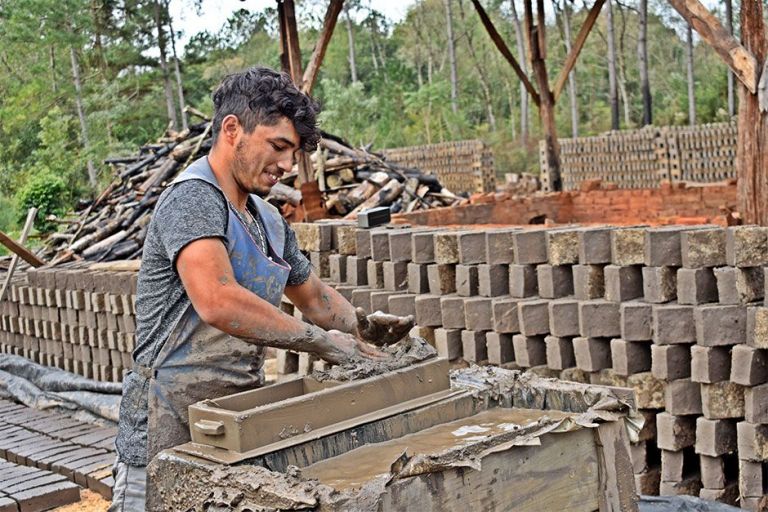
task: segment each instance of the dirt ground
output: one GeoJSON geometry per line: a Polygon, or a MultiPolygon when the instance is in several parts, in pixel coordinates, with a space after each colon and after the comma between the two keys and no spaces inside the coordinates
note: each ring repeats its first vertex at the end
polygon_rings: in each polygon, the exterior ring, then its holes
{"type": "Polygon", "coordinates": [[[110,504],[110,502],[105,499],[100,495],[92,491],[85,489],[81,489],[81,501],[65,506],[54,509],[55,511],[62,512],[106,512],[110,504]]]}

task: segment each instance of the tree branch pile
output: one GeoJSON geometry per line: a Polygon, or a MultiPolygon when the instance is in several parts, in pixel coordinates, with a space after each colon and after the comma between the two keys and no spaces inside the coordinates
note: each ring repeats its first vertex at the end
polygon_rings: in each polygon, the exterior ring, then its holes
{"type": "MultiPolygon", "coordinates": [[[[114,179],[91,203],[85,206],[63,232],[50,235],[43,256],[54,264],[75,260],[107,261],[139,258],[156,202],[167,185],[194,160],[209,153],[212,143],[209,122],[202,122],[180,133],[170,133],[153,144],[142,146],[137,155],[107,159],[105,163],[113,167],[114,179]]],[[[362,210],[377,206],[389,206],[393,213],[453,205],[462,199],[441,186],[435,176],[386,162],[383,157],[362,149],[353,148],[338,137],[324,134],[318,149],[311,158],[323,209],[323,216],[353,218],[362,210]]],[[[297,188],[298,169],[295,165],[273,189],[267,200],[279,208],[288,220],[303,220],[302,192],[297,188]]]]}

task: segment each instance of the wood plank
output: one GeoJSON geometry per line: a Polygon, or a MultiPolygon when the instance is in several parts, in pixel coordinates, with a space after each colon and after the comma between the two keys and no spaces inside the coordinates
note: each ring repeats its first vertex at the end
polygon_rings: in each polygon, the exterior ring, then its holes
{"type": "Polygon", "coordinates": [[[563,66],[557,78],[553,89],[554,101],[557,102],[566,84],[569,75],[576,63],[586,41],[599,15],[605,0],[596,0],[589,12],[571,49],[566,58],[563,66]]]}
{"type": "Polygon", "coordinates": [[[539,107],[541,99],[538,93],[522,69],[514,56],[496,29],[485,10],[478,0],[472,0],[472,3],[478,13],[485,28],[496,47],[509,63],[525,87],[535,104],[539,107]]]}
{"type": "Polygon", "coordinates": [[[4,245],[9,250],[34,267],[44,266],[46,262],[8,236],[5,232],[0,231],[0,244],[4,245]]]}
{"type": "Polygon", "coordinates": [[[301,89],[304,93],[309,94],[312,90],[318,75],[328,46],[332,36],[340,13],[343,6],[344,0],[331,0],[328,6],[323,23],[323,27],[308,64],[303,76],[303,82],[301,89]]]}
{"type": "Polygon", "coordinates": [[[629,449],[629,440],[623,420],[614,422],[602,423],[594,432],[598,450],[598,463],[600,470],[600,491],[599,495],[601,512],[615,512],[636,511],[638,507],[629,449]]]}
{"type": "MultiPolygon", "coordinates": [[[[0,291],[0,303],[4,298],[6,293],[15,272],[17,265],[18,265],[19,255],[15,254],[14,255],[11,260],[9,267],[7,271],[5,280],[0,291]]],[[[28,210],[27,217],[21,234],[19,240],[19,244],[21,245],[25,244],[28,236],[32,228],[38,209],[33,207],[28,210]]]]}
{"type": "Polygon", "coordinates": [[[742,83],[752,94],[756,94],[757,88],[759,68],[757,60],[751,52],[739,43],[710,11],[698,0],[669,0],[670,3],[678,12],[719,55],[742,83]]]}

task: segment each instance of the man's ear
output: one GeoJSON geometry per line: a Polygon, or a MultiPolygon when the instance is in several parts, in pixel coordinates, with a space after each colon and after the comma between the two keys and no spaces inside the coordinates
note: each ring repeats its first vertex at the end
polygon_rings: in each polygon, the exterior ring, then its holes
{"type": "Polygon", "coordinates": [[[242,129],[241,125],[237,116],[230,114],[223,119],[219,137],[231,145],[234,145],[242,129]]]}

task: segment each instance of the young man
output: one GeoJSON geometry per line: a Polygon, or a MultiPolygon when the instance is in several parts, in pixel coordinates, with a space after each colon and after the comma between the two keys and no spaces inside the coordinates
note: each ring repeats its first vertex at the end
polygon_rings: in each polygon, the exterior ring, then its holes
{"type": "Polygon", "coordinates": [[[160,197],[145,242],[136,300],[137,338],[133,370],[125,378],[118,436],[116,442],[118,454],[112,511],[145,510],[146,465],[159,451],[189,441],[187,406],[196,402],[262,386],[263,346],[310,352],[333,364],[357,358],[385,358],[383,354],[362,340],[373,341],[380,345],[399,340],[413,325],[412,317],[366,316],[331,288],[321,282],[298,249],[295,235],[276,209],[261,199],[293,165],[297,151],[314,149],[320,138],[315,119],[320,107],[310,98],[298,90],[287,75],[265,68],[253,68],[226,77],[214,92],[213,145],[209,155],[191,164],[160,197]],[[280,311],[278,307],[284,293],[314,325],[310,325],[280,311]]]}

